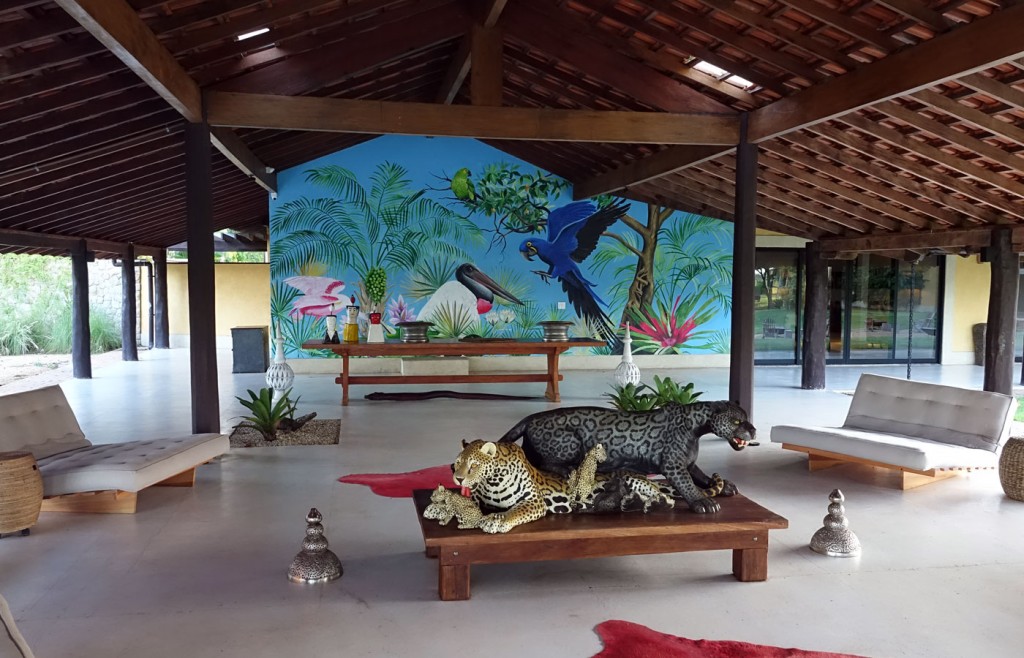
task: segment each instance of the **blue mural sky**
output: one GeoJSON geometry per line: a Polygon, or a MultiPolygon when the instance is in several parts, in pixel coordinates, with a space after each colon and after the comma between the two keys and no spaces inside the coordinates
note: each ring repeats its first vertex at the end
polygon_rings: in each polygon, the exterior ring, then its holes
{"type": "Polygon", "coordinates": [[[461,317],[429,318],[453,335],[538,336],[537,321],[559,319],[576,322],[574,336],[590,330],[599,335],[600,314],[613,329],[631,318],[639,353],[727,352],[728,338],[732,224],[612,198],[597,200],[611,225],[596,223],[592,207],[573,206],[561,215],[548,213],[572,203],[571,188],[563,179],[473,139],[384,136],[278,173],[278,198],[270,202],[271,254],[275,301],[274,320],[293,323],[289,348],[322,332],[304,311],[295,312],[305,298],[296,290],[316,278],[344,282],[332,292],[353,295],[368,266],[380,265],[387,275],[387,296],[380,309],[388,320],[413,319],[455,299],[444,295],[456,287],[463,296],[469,294],[456,282],[444,289],[442,280],[454,281],[458,266],[469,262],[497,287],[492,300],[477,298],[477,309],[459,310],[461,317]],[[541,243],[548,235],[547,217],[553,225],[587,226],[579,233],[581,245],[589,232],[596,245],[581,262],[566,264],[579,270],[548,278],[541,275],[551,264],[526,241],[541,243]],[[406,242],[377,247],[395,236],[402,218],[385,210],[373,221],[365,218],[386,204],[416,214],[415,223],[433,225],[432,235],[411,235],[406,242]],[[638,228],[652,227],[658,243],[657,257],[637,265],[645,237],[638,228]],[[491,206],[498,197],[503,208],[523,197],[526,211],[515,216],[491,206]],[[493,184],[498,167],[527,191],[493,184]],[[580,298],[585,308],[591,296],[598,301],[588,324],[581,323],[580,298]],[[341,248],[358,240],[362,247],[341,248]],[[363,200],[361,216],[355,200],[363,200]],[[523,252],[538,256],[529,262],[523,252]]]}

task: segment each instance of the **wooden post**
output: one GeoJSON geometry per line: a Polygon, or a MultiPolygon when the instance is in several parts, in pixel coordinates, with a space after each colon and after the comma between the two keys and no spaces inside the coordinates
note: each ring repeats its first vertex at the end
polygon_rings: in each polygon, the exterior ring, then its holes
{"type": "Polygon", "coordinates": [[[803,389],[816,390],[825,389],[826,373],[826,344],[828,301],[828,282],[826,261],[822,256],[820,243],[813,242],[806,245],[805,253],[806,288],[802,345],[802,372],[801,385],[803,389]]]}
{"type": "Polygon", "coordinates": [[[1014,344],[1019,275],[1019,255],[1013,251],[1011,229],[1002,228],[994,231],[990,248],[991,278],[987,324],[985,352],[984,390],[1012,395],[1013,383],[1014,344]]]}
{"type": "Polygon", "coordinates": [[[211,175],[211,143],[208,123],[189,123],[185,125],[187,241],[188,245],[188,286],[192,411],[193,433],[220,432],[220,421],[215,326],[214,246],[211,175]]]}
{"type": "Polygon", "coordinates": [[[753,411],[754,319],[755,247],[756,236],[757,146],[747,142],[747,114],[741,118],[740,142],[737,148],[734,223],[731,342],[729,391],[730,400],[740,405],[752,417],[753,411]]]}
{"type": "Polygon", "coordinates": [[[89,298],[88,267],[89,255],[86,240],[79,240],[71,247],[72,299],[72,354],[73,376],[77,378],[91,378],[91,339],[89,319],[89,298]]]}
{"type": "Polygon", "coordinates": [[[487,28],[480,25],[474,25],[471,32],[471,65],[470,96],[472,105],[491,106],[501,106],[503,90],[503,65],[502,61],[503,39],[501,29],[494,27],[487,28]]]}
{"type": "Polygon", "coordinates": [[[154,347],[160,349],[169,349],[168,285],[167,280],[167,253],[162,248],[154,258],[154,322],[155,326],[154,341],[154,347]]]}
{"type": "Polygon", "coordinates": [[[137,306],[136,299],[135,255],[134,244],[128,243],[122,254],[122,360],[127,361],[138,361],[138,355],[136,335],[137,306]]]}

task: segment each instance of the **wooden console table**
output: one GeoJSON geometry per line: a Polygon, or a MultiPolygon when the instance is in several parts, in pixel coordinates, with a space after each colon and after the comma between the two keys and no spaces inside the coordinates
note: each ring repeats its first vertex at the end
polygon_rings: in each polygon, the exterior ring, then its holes
{"type": "Polygon", "coordinates": [[[439,559],[438,591],[440,600],[466,600],[470,598],[470,567],[474,564],[519,562],[732,549],[732,571],[737,580],[744,582],[767,580],[768,530],[788,528],[787,520],[740,495],[718,499],[722,511],[712,515],[691,513],[682,501],[676,509],[650,513],[551,515],[516,528],[505,534],[487,534],[479,530],[458,530],[453,522],[444,527],[422,516],[432,492],[428,490],[416,490],[414,500],[424,539],[427,556],[439,559]]]}
{"type": "Polygon", "coordinates": [[[558,384],[562,377],[558,372],[559,356],[567,350],[576,347],[603,347],[605,342],[588,339],[573,339],[563,342],[547,342],[539,340],[495,341],[460,341],[452,339],[436,339],[426,343],[405,343],[395,340],[389,340],[383,343],[357,343],[325,344],[321,341],[311,341],[302,344],[302,349],[330,350],[342,357],[342,372],[335,382],[342,386],[342,405],[347,405],[349,400],[349,386],[357,384],[369,384],[474,383],[508,383],[547,382],[546,398],[555,402],[560,401],[558,384]],[[351,356],[474,356],[499,355],[520,355],[543,354],[547,357],[547,373],[486,373],[459,375],[351,375],[349,360],[351,356]]]}

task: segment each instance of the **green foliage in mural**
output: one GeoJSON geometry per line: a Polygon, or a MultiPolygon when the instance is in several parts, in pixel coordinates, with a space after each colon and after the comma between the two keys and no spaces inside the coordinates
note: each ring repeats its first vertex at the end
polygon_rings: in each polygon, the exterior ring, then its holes
{"type": "Polygon", "coordinates": [[[369,270],[377,266],[395,272],[412,270],[426,258],[438,255],[467,260],[469,255],[461,245],[479,243],[482,239],[481,231],[473,222],[425,195],[426,190],[412,190],[406,168],[385,162],[377,166],[370,178],[370,189],[365,188],[351,171],[334,164],[306,171],[307,182],[326,190],[331,196],[316,198],[303,197],[282,205],[272,217],[283,237],[270,245],[274,277],[280,277],[299,272],[306,263],[317,261],[352,270],[364,281],[369,270]]]}
{"type": "Polygon", "coordinates": [[[538,233],[546,226],[547,216],[552,204],[569,185],[568,181],[539,170],[531,172],[522,171],[517,165],[504,161],[487,166],[475,175],[467,168],[461,168],[447,181],[456,202],[472,215],[479,214],[492,220],[492,227],[485,230],[492,234],[490,246],[503,248],[508,235],[538,233]]]}
{"type": "Polygon", "coordinates": [[[411,298],[416,300],[429,298],[443,285],[453,278],[457,265],[456,261],[444,256],[440,256],[421,261],[411,272],[405,293],[411,298]]]}
{"type": "Polygon", "coordinates": [[[470,333],[479,326],[479,320],[465,308],[454,303],[444,303],[437,307],[431,317],[434,325],[431,329],[432,334],[440,338],[460,338],[470,333]]]}
{"type": "Polygon", "coordinates": [[[296,289],[286,284],[282,281],[273,281],[271,288],[271,316],[275,327],[279,327],[282,334],[285,338],[286,356],[291,357],[313,356],[327,358],[338,357],[331,350],[300,350],[299,346],[305,342],[324,338],[325,326],[320,318],[312,316],[302,315],[295,317],[291,315],[292,303],[301,293],[296,289]]]}

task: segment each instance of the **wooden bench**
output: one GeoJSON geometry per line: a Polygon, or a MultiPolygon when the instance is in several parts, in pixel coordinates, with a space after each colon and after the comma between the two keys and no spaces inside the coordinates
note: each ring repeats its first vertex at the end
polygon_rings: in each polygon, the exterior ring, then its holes
{"type": "Polygon", "coordinates": [[[341,356],[343,370],[335,382],[342,386],[342,405],[348,405],[350,385],[367,384],[480,383],[509,383],[542,382],[547,384],[546,397],[553,402],[560,402],[558,385],[562,378],[558,370],[560,354],[573,347],[601,347],[607,344],[601,341],[578,338],[563,342],[548,342],[539,340],[489,341],[462,341],[451,339],[434,339],[427,343],[405,343],[395,340],[389,340],[383,343],[357,343],[325,344],[321,341],[312,341],[301,344],[304,350],[329,350],[341,356]],[[455,375],[351,375],[349,359],[353,356],[390,356],[395,357],[438,356],[526,355],[542,354],[547,356],[547,369],[545,373],[486,373],[455,375]]]}
{"type": "Polygon", "coordinates": [[[646,514],[634,513],[591,515],[549,515],[537,521],[517,527],[505,534],[486,534],[479,530],[457,530],[454,520],[446,527],[422,516],[432,490],[416,490],[414,500],[424,539],[426,554],[439,560],[438,592],[441,600],[468,600],[470,596],[470,567],[474,564],[503,563],[732,549],[732,571],[737,580],[744,582],[767,580],[768,530],[788,528],[787,520],[740,495],[720,499],[721,512],[711,515],[694,514],[683,504],[672,510],[646,514]]]}

